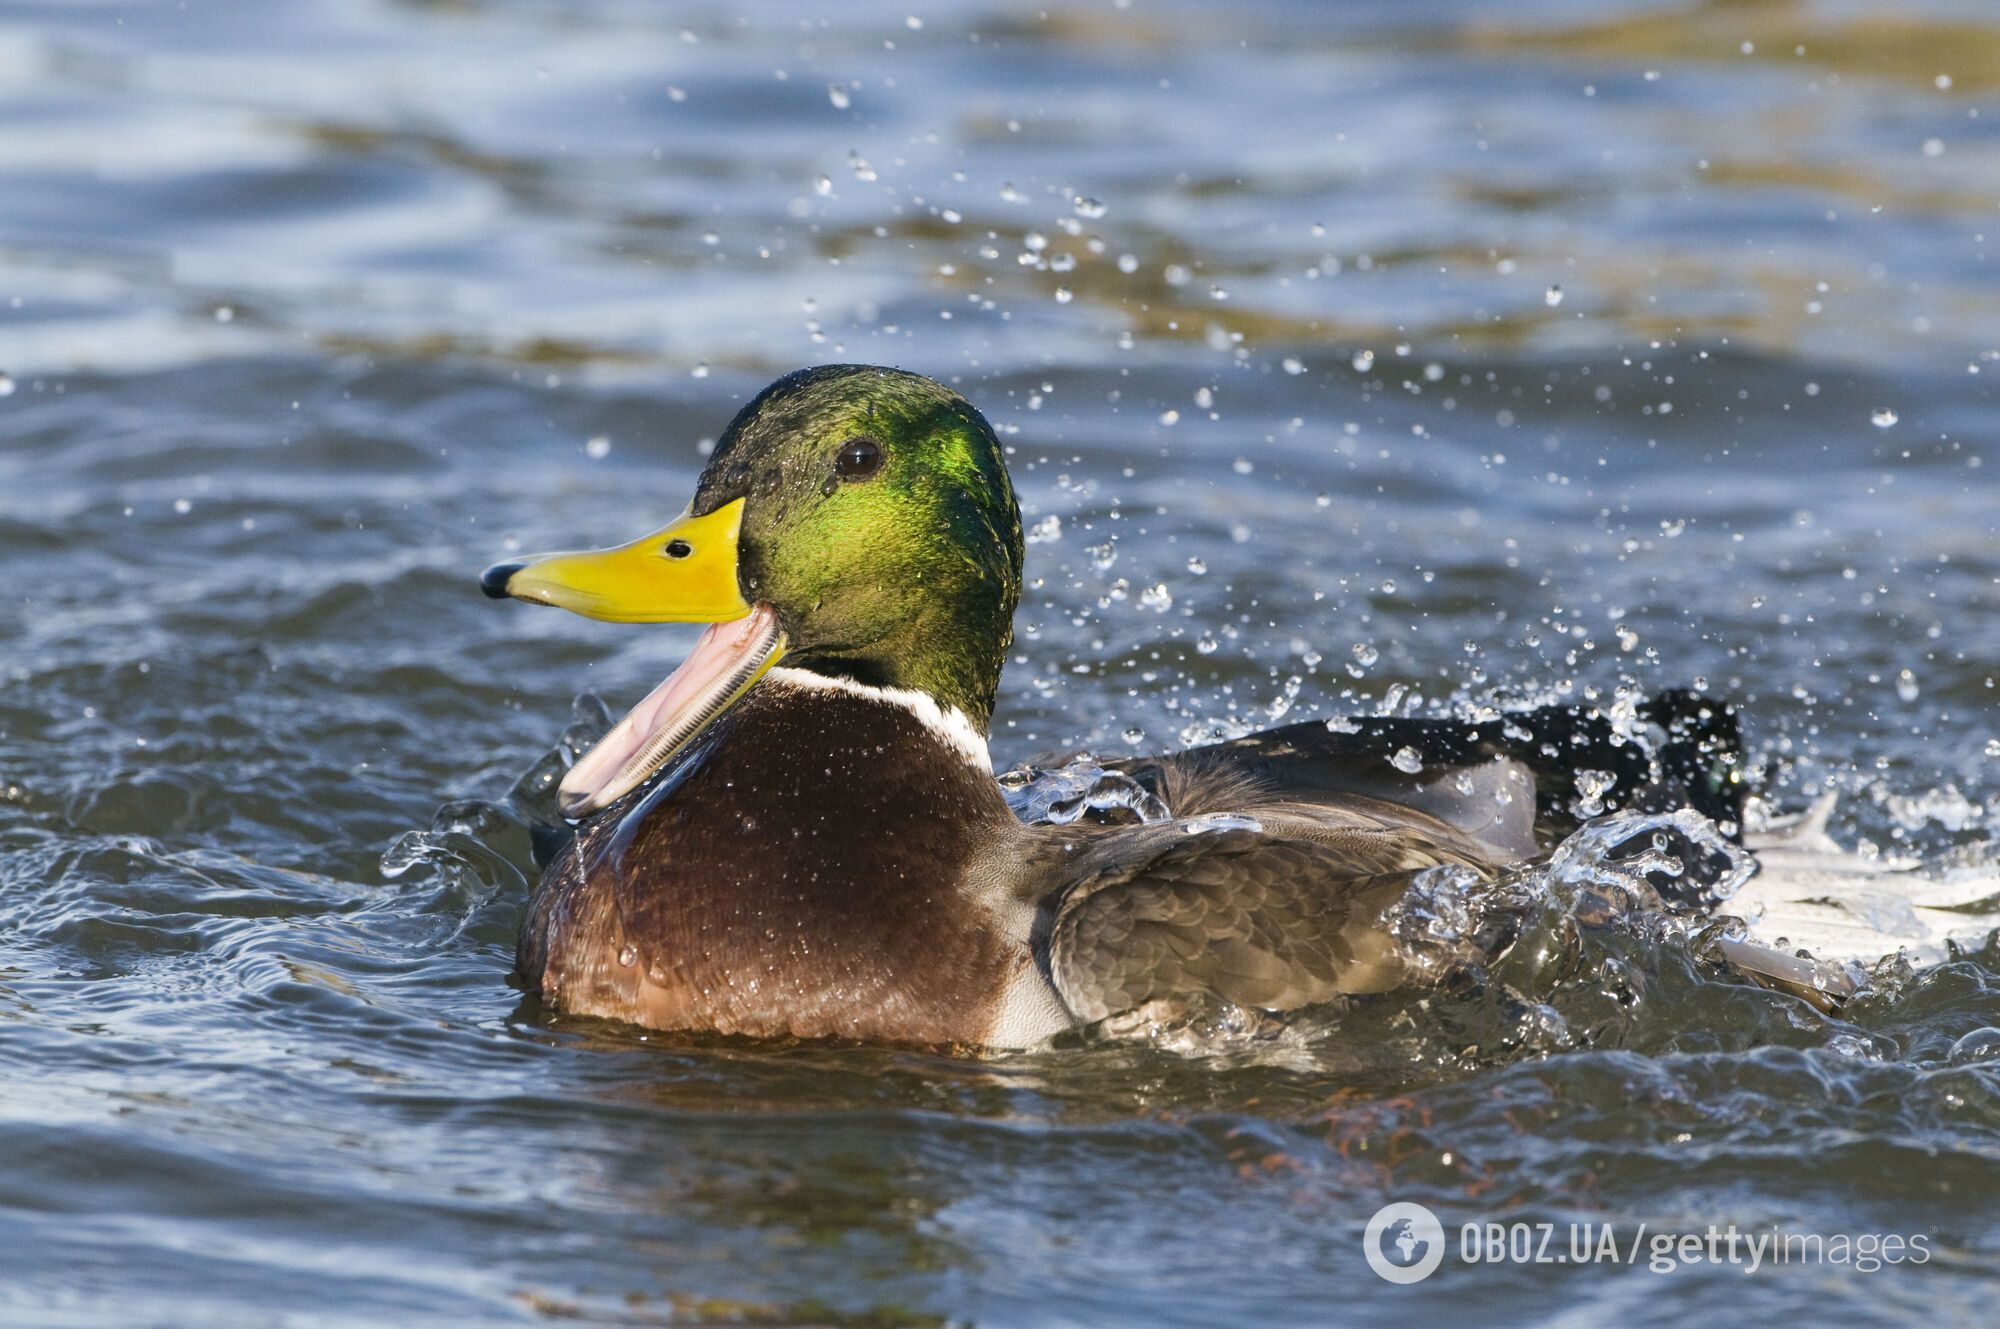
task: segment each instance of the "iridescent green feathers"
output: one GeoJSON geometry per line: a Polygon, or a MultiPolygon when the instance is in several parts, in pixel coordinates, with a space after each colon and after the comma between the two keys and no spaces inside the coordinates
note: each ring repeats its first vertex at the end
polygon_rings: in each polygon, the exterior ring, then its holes
{"type": "Polygon", "coordinates": [[[1023,544],[1016,502],[998,442],[983,417],[956,392],[919,375],[871,366],[829,366],[800,371],[777,381],[746,405],[725,431],[697,489],[693,510],[703,514],[738,497],[749,497],[739,550],[744,594],[775,606],[792,646],[785,663],[875,686],[914,688],[962,711],[983,731],[990,717],[1020,591],[1023,544]],[[842,449],[860,438],[874,441],[882,451],[880,468],[864,475],[844,475],[837,463],[842,449]]]}

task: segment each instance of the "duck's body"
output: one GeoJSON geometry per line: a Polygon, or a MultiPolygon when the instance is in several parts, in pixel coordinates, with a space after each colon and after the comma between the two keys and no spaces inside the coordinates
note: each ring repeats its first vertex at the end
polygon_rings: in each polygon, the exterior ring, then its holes
{"type": "MultiPolygon", "coordinates": [[[[1729,750],[1719,707],[1667,745],[1664,763],[1623,742],[1601,718],[1558,710],[1486,725],[1386,720],[1364,728],[1300,725],[1182,756],[1123,764],[1169,815],[1148,821],[1023,822],[995,782],[984,737],[1020,580],[1021,532],[997,443],[976,411],[929,379],[864,367],[837,367],[783,379],[743,410],[719,444],[687,519],[621,550],[503,565],[488,573],[486,588],[614,619],[714,621],[690,660],[571,770],[562,797],[578,831],[550,864],[530,904],[519,954],[521,980],[554,1007],[668,1030],[1018,1047],[1105,1017],[1208,998],[1272,1012],[1400,986],[1412,976],[1383,919],[1416,873],[1447,863],[1488,874],[1540,852],[1575,792],[1571,773],[1584,763],[1619,770],[1625,798],[1715,799],[1729,750]]],[[[1672,733],[1680,712],[1655,717],[1672,733]]]]}
{"type": "Polygon", "coordinates": [[[657,1028],[906,1042],[1026,1046],[1073,1025],[1198,989],[1247,1006],[1281,1009],[1398,985],[1403,971],[1378,922],[1413,873],[1448,861],[1481,867],[1508,860],[1507,849],[1410,807],[1368,797],[1303,802],[1225,778],[1214,797],[1196,783],[1179,800],[1185,814],[1149,825],[1023,825],[1008,807],[970,727],[907,695],[776,669],[657,782],[590,820],[547,870],[524,929],[520,971],[558,1006],[657,1028]]]}

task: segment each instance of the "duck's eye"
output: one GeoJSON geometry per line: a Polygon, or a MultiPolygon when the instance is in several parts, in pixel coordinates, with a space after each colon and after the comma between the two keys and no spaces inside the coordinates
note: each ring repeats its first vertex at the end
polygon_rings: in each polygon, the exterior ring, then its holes
{"type": "Polygon", "coordinates": [[[881,446],[872,438],[858,437],[845,442],[837,455],[835,466],[836,475],[844,481],[857,481],[869,479],[880,470],[884,458],[881,446]]]}
{"type": "Polygon", "coordinates": [[[667,558],[678,560],[688,558],[693,552],[692,546],[686,540],[677,538],[668,542],[663,548],[663,552],[667,558]]]}

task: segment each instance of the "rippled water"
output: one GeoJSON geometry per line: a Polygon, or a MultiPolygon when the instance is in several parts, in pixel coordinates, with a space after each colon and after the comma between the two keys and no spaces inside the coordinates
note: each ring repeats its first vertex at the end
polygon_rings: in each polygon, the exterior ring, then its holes
{"type": "Polygon", "coordinates": [[[1942,865],[1991,861],[2000,812],[1999,412],[2000,19],[1980,3],[1492,3],[690,4],[259,2],[0,4],[0,1315],[9,1325],[1132,1324],[1693,1319],[1987,1323],[2000,1264],[2000,1065],[1973,1032],[2000,1023],[2000,954],[1990,944],[1920,973],[1890,965],[1840,1019],[1713,977],[1692,940],[1541,919],[1493,990],[1367,1004],[1209,1058],[1091,1040],[1001,1060],[653,1037],[538,1012],[505,983],[530,858],[506,795],[558,744],[582,689],[628,704],[692,643],[690,631],[618,629],[481,600],[472,577],[500,551],[627,537],[678,511],[714,435],[748,392],[802,362],[873,359],[949,377],[1006,431],[1035,544],[995,751],[1003,763],[1080,745],[1110,756],[1314,714],[1611,695],[1700,679],[1744,703],[1757,772],[1783,803],[1838,788],[1837,837],[1942,865]],[[1378,1281],[1361,1260],[1361,1224],[1387,1200],[1422,1200],[1444,1220],[1925,1233],[1935,1258],[1889,1270],[1447,1266],[1416,1288],[1378,1281]]]}

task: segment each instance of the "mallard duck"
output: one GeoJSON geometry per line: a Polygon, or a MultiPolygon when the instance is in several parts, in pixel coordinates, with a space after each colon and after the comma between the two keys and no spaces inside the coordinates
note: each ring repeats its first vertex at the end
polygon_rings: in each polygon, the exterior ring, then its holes
{"type": "Polygon", "coordinates": [[[796,371],[765,388],[726,427],[681,518],[623,547],[502,562],[484,572],[484,591],[621,623],[708,623],[689,658],[566,772],[557,798],[575,833],[556,851],[526,909],[518,980],[551,1007],[666,1030],[995,1047],[1027,1047],[1075,1026],[1206,998],[1269,1013],[1400,987],[1416,977],[1382,921],[1417,873],[1449,863],[1486,875],[1539,854],[1570,817],[1575,769],[1610,770],[1625,795],[1734,816],[1732,718],[1696,698],[1663,698],[1668,745],[1650,758],[1588,711],[1547,710],[1481,724],[1385,719],[1334,726],[1311,721],[1190,753],[1102,767],[1156,799],[1165,816],[1097,815],[1035,825],[1017,816],[991,766],[987,737],[1022,581],[1024,538],[1002,447],[983,415],[955,391],[914,373],[864,365],[796,371]]]}

